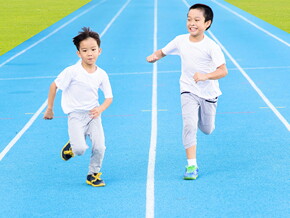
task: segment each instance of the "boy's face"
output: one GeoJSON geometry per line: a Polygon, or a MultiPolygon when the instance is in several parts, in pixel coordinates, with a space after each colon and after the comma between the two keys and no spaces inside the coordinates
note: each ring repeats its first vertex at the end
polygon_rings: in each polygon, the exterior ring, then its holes
{"type": "Polygon", "coordinates": [[[78,56],[82,59],[82,63],[88,66],[96,65],[95,64],[101,52],[101,48],[99,48],[99,47],[96,40],[93,38],[90,37],[80,42],[79,51],[77,51],[78,56]]]}
{"type": "Polygon", "coordinates": [[[211,21],[209,21],[205,22],[205,19],[203,11],[199,9],[193,9],[188,12],[187,23],[187,27],[188,31],[190,34],[190,38],[194,41],[198,41],[202,40],[204,36],[204,32],[206,31],[207,27],[209,27],[211,23],[211,21]]]}

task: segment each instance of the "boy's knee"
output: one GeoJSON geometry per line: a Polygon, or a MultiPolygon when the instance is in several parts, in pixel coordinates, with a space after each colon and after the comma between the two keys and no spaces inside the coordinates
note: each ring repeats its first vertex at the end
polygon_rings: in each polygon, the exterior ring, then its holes
{"type": "Polygon", "coordinates": [[[93,150],[94,153],[98,153],[101,154],[105,152],[106,148],[106,146],[104,145],[100,145],[98,146],[94,146],[92,150],[93,150]]]}
{"type": "Polygon", "coordinates": [[[78,156],[80,156],[84,154],[87,148],[87,146],[73,146],[73,148],[72,149],[74,154],[78,156]]]}
{"type": "Polygon", "coordinates": [[[200,129],[204,134],[209,135],[214,131],[215,127],[216,126],[204,126],[201,128],[200,129]]]}

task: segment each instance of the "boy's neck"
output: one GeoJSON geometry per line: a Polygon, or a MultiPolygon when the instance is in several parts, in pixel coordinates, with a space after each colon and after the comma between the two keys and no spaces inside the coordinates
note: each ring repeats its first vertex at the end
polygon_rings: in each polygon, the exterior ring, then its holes
{"type": "Polygon", "coordinates": [[[204,38],[204,34],[196,36],[194,36],[190,35],[189,38],[190,41],[193,42],[199,42],[203,40],[204,38]]]}
{"type": "Polygon", "coordinates": [[[84,69],[89,73],[93,73],[97,70],[97,66],[95,64],[93,65],[88,65],[82,62],[81,64],[84,69]]]}

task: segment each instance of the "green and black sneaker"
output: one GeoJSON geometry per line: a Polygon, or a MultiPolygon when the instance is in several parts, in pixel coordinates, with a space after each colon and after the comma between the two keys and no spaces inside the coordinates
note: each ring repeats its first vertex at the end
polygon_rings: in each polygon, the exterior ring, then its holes
{"type": "Polygon", "coordinates": [[[91,175],[88,175],[87,178],[86,183],[95,187],[100,187],[105,186],[105,184],[104,182],[100,177],[102,174],[100,171],[99,173],[95,173],[91,175]]]}
{"type": "Polygon", "coordinates": [[[74,153],[73,153],[69,140],[64,146],[61,151],[61,155],[62,159],[66,161],[73,157],[74,157],[74,153]]]}

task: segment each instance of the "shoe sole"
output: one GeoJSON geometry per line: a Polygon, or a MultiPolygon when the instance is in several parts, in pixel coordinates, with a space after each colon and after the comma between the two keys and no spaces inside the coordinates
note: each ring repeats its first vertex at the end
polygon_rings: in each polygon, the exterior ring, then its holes
{"type": "Polygon", "coordinates": [[[197,176],[195,177],[184,177],[184,180],[195,180],[199,177],[197,176]]]}
{"type": "Polygon", "coordinates": [[[104,187],[105,185],[105,183],[99,184],[100,185],[95,185],[91,182],[87,180],[86,182],[87,184],[92,186],[95,187],[104,187]]]}

